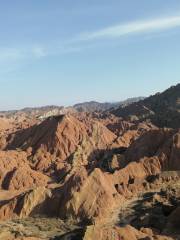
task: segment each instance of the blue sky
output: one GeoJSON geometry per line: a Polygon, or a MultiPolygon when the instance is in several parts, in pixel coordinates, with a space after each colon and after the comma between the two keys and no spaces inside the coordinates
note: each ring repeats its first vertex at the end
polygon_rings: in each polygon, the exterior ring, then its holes
{"type": "Polygon", "coordinates": [[[1,86],[0,105],[1,110],[20,108],[27,106],[37,106],[53,104],[64,105],[69,105],[79,102],[91,100],[104,101],[116,101],[135,96],[146,96],[165,89],[180,82],[180,0],[153,0],[149,1],[141,0],[57,0],[31,0],[27,1],[21,0],[0,0],[0,82],[1,86]]]}

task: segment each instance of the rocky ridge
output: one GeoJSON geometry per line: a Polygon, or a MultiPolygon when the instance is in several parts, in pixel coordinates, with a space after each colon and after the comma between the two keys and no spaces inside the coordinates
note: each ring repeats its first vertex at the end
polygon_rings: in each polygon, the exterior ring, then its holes
{"type": "MultiPolygon", "coordinates": [[[[102,239],[118,239],[131,240],[154,239],[158,240],[165,239],[180,239],[179,227],[180,187],[180,132],[179,128],[167,128],[166,124],[160,127],[148,117],[156,115],[156,111],[148,112],[152,110],[148,104],[140,113],[144,115],[143,119],[137,118],[130,118],[124,115],[120,117],[108,112],[80,113],[69,113],[61,115],[48,117],[44,120],[25,115],[20,117],[3,118],[0,122],[0,138],[1,142],[0,159],[0,239],[48,239],[83,239],[88,240],[97,238],[102,239]]],[[[178,112],[178,105],[174,105],[174,100],[171,103],[171,109],[178,112]]],[[[169,96],[170,89],[164,96],[169,96]]],[[[150,96],[151,102],[156,101],[150,96]]],[[[177,99],[176,95],[171,99],[177,99]]],[[[133,108],[130,104],[128,109],[133,108]]],[[[155,99],[159,99],[160,94],[155,99]]],[[[170,105],[168,100],[168,110],[170,105]]]]}

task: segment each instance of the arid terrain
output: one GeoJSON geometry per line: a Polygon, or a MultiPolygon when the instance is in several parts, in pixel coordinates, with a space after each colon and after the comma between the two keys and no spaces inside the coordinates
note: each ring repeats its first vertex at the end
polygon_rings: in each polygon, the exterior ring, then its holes
{"type": "Polygon", "coordinates": [[[0,119],[0,239],[5,240],[96,240],[180,240],[180,83],[161,93],[145,98],[133,99],[117,104],[99,104],[95,102],[78,104],[72,107],[62,107],[52,106],[40,108],[29,108],[18,111],[0,112],[0,119]]]}

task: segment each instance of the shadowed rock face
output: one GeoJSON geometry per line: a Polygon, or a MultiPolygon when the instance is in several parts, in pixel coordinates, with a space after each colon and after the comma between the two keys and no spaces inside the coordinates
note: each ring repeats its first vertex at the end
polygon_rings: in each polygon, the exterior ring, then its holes
{"type": "MultiPolygon", "coordinates": [[[[29,116],[25,122],[27,115],[0,121],[0,143],[2,147],[0,153],[0,239],[57,239],[122,239],[129,240],[156,239],[179,239],[180,176],[180,130],[176,128],[160,128],[152,123],[147,118],[156,116],[157,110],[155,104],[158,100],[161,107],[162,95],[167,97],[166,107],[174,111],[179,110],[178,92],[176,92],[177,86],[164,93],[143,101],[144,107],[138,110],[140,103],[136,103],[139,116],[143,114],[143,121],[137,118],[117,117],[107,112],[99,113],[75,113],[51,117],[42,121],[38,120],[32,121],[33,117],[29,116]],[[59,228],[55,222],[55,217],[60,224],[59,228]],[[176,94],[173,98],[169,92],[176,94]]],[[[123,109],[126,114],[129,110],[134,114],[133,105],[123,109]]]]}
{"type": "Polygon", "coordinates": [[[177,85],[172,87],[163,92],[149,97],[137,103],[133,103],[131,104],[126,107],[121,107],[112,111],[113,114],[120,117],[124,117],[128,119],[133,118],[134,120],[138,120],[150,118],[153,122],[155,124],[159,126],[160,127],[170,127],[179,128],[180,126],[180,84],[177,85]]]}
{"type": "Polygon", "coordinates": [[[180,149],[179,151],[180,145],[179,146],[180,136],[180,131],[178,130],[166,129],[158,129],[160,130],[155,130],[149,131],[143,135],[136,141],[130,146],[126,153],[126,158],[129,162],[138,161],[145,157],[157,157],[159,160],[161,164],[161,169],[164,170],[180,170],[179,158],[180,154],[180,149]]]}

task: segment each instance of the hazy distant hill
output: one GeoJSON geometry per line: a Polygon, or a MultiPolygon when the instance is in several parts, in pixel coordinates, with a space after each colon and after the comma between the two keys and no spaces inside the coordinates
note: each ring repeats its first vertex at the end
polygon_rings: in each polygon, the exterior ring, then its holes
{"type": "Polygon", "coordinates": [[[112,108],[118,108],[120,106],[126,106],[134,102],[137,102],[145,98],[143,97],[137,97],[135,98],[129,98],[126,100],[118,102],[111,103],[109,102],[102,103],[94,101],[79,103],[80,104],[76,104],[72,107],[75,108],[77,111],[82,112],[87,112],[102,111],[106,111],[112,108]]]}
{"type": "Polygon", "coordinates": [[[49,106],[35,107],[30,108],[32,107],[30,107],[24,108],[19,111],[26,112],[32,112],[39,111],[44,112],[53,110],[59,108],[57,109],[61,109],[64,107],[61,106],[51,105],[49,106]]]}
{"type": "Polygon", "coordinates": [[[136,116],[139,119],[149,118],[156,124],[160,126],[173,127],[180,127],[180,84],[178,84],[178,85],[170,87],[170,88],[163,92],[162,93],[158,93],[138,102],[139,103],[133,103],[127,106],[121,106],[117,109],[111,111],[114,115],[124,117],[128,117],[133,116],[136,120],[136,116]]]}
{"type": "Polygon", "coordinates": [[[58,106],[52,105],[50,106],[34,107],[31,108],[31,107],[24,108],[20,110],[13,110],[5,111],[1,111],[0,114],[1,115],[8,117],[10,117],[14,115],[20,115],[25,114],[31,116],[40,116],[52,111],[56,110],[56,112],[60,111],[64,108],[62,106],[58,106]]]}

